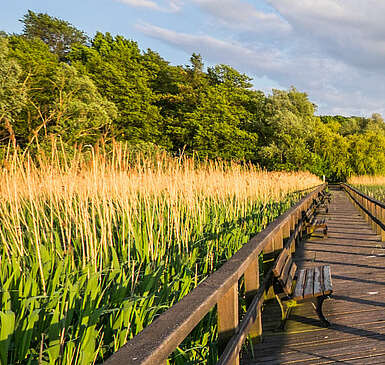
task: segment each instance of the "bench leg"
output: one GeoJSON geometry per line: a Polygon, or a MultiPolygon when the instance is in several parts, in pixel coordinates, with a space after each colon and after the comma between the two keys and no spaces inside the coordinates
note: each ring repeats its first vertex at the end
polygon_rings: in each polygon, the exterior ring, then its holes
{"type": "Polygon", "coordinates": [[[327,239],[328,235],[328,229],[326,226],[323,231],[324,237],[326,237],[327,239]]]}
{"type": "Polygon", "coordinates": [[[328,298],[329,297],[324,295],[322,296],[318,296],[315,301],[315,303],[312,303],[319,318],[323,326],[328,327],[331,325],[330,323],[325,317],[322,311],[322,307],[324,300],[328,298]]]}
{"type": "Polygon", "coordinates": [[[291,307],[286,306],[286,308],[282,301],[279,297],[278,295],[275,295],[276,298],[281,310],[281,322],[279,327],[278,328],[278,329],[283,331],[285,326],[286,321],[290,313],[291,307]]]}

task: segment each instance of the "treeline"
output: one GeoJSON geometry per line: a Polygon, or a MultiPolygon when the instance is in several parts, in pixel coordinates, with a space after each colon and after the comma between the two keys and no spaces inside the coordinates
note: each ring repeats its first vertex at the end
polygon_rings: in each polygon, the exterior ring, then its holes
{"type": "Polygon", "coordinates": [[[121,36],[98,33],[91,39],[84,33],[67,22],[50,16],[29,11],[21,20],[24,26],[22,34],[1,34],[0,39],[0,148],[4,151],[8,145],[33,152],[36,146],[48,149],[52,138],[59,137],[68,148],[81,144],[93,144],[102,139],[108,143],[112,140],[125,141],[134,146],[157,146],[174,153],[194,153],[201,158],[219,158],[251,161],[267,169],[283,170],[308,170],[320,176],[326,175],[329,180],[342,180],[353,174],[385,174],[385,124],[380,114],[373,114],[371,118],[333,116],[315,116],[316,107],[304,93],[292,88],[286,91],[273,89],[271,95],[252,89],[251,78],[224,64],[205,69],[200,55],[193,54],[187,66],[173,66],[153,50],[141,51],[137,43],[121,36]]]}

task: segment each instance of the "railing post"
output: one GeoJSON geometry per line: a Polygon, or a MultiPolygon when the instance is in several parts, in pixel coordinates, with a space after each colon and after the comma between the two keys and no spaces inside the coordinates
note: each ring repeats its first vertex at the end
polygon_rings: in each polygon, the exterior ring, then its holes
{"type": "Polygon", "coordinates": [[[288,221],[284,224],[283,229],[283,245],[285,245],[287,241],[287,240],[290,236],[290,220],[286,220],[288,221]]]}
{"type": "MultiPolygon", "coordinates": [[[[303,212],[306,212],[306,205],[304,204],[301,208],[300,213],[299,211],[300,217],[301,220],[303,216],[303,212]]],[[[300,242],[303,238],[303,234],[304,230],[303,228],[304,222],[302,222],[302,225],[299,236],[299,240],[300,242]]]]}
{"type": "MultiPolygon", "coordinates": [[[[295,228],[297,228],[300,220],[301,218],[301,211],[302,210],[298,209],[295,216],[295,228]]],[[[299,244],[301,235],[301,230],[299,230],[298,233],[297,237],[295,239],[295,247],[297,248],[299,244]]]]}
{"type": "MultiPolygon", "coordinates": [[[[267,273],[274,263],[274,261],[282,249],[282,234],[278,233],[274,235],[274,236],[271,240],[271,242],[267,245],[263,251],[263,271],[267,273]]],[[[265,296],[265,300],[273,299],[275,298],[273,289],[274,288],[270,287],[266,289],[265,296]]]]}
{"type": "MultiPolygon", "coordinates": [[[[237,329],[239,321],[238,312],[238,282],[236,282],[224,296],[218,300],[217,306],[218,334],[218,338],[219,352],[221,353],[225,348],[227,343],[235,333],[237,329]]],[[[234,358],[234,360],[230,365],[239,365],[239,355],[234,358]]]]}
{"type": "Polygon", "coordinates": [[[276,237],[276,241],[275,239],[276,245],[277,243],[276,249],[280,251],[281,249],[282,251],[283,245],[283,229],[281,228],[277,234],[276,237]]]}
{"type": "MultiPolygon", "coordinates": [[[[378,220],[382,221],[381,218],[381,207],[379,205],[375,204],[375,216],[378,220]]],[[[381,235],[381,230],[382,232],[380,225],[379,226],[376,222],[376,231],[378,235],[381,235]]]]}
{"type": "MultiPolygon", "coordinates": [[[[385,209],[381,207],[380,208],[380,212],[379,216],[382,223],[385,224],[385,209]]],[[[385,242],[385,230],[383,229],[381,229],[381,241],[384,242],[385,242]]]]}
{"type": "MultiPolygon", "coordinates": [[[[365,209],[368,210],[368,202],[366,198],[362,197],[363,201],[363,205],[365,209]]],[[[369,222],[369,218],[370,219],[367,213],[366,212],[365,210],[364,215],[364,217],[367,222],[369,222]]]]}
{"type": "MultiPolygon", "coordinates": [[[[294,232],[296,225],[296,213],[295,213],[291,215],[290,220],[290,235],[294,232]]],[[[292,255],[295,251],[296,247],[295,241],[294,239],[292,243],[291,242],[291,247],[290,247],[292,255]]]]}
{"type": "MultiPolygon", "coordinates": [[[[371,212],[371,203],[370,201],[366,199],[366,203],[367,209],[369,212],[370,214],[371,212]]],[[[368,215],[368,222],[371,226],[372,221],[369,213],[368,215]]]]}
{"type": "MultiPolygon", "coordinates": [[[[364,202],[364,206],[366,210],[369,210],[369,206],[368,201],[367,199],[363,198],[364,202]]],[[[364,213],[366,221],[369,222],[370,222],[370,218],[369,216],[366,212],[364,213]]]]}
{"type": "MultiPolygon", "coordinates": [[[[376,213],[376,204],[372,202],[370,202],[371,208],[370,213],[371,211],[372,216],[375,217],[376,213]]],[[[376,232],[377,230],[377,225],[373,219],[371,217],[371,221],[372,229],[376,232]]]]}
{"type": "MultiPolygon", "coordinates": [[[[260,283],[259,282],[259,259],[257,256],[253,261],[246,270],[244,274],[245,288],[246,299],[251,299],[257,292],[259,288],[260,283]]],[[[251,327],[249,334],[252,343],[256,343],[260,342],[262,334],[262,321],[261,308],[259,307],[257,315],[255,321],[251,327]]]]}

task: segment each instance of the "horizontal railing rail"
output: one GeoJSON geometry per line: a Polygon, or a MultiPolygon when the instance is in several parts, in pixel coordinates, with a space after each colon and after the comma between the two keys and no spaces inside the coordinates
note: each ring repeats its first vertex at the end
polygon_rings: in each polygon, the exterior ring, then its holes
{"type": "Polygon", "coordinates": [[[341,186],[347,193],[353,202],[358,208],[362,210],[367,221],[370,223],[377,234],[381,235],[381,239],[384,243],[385,239],[385,206],[384,202],[382,202],[362,193],[362,192],[346,183],[342,183],[341,186]]]}
{"type": "Polygon", "coordinates": [[[287,211],[255,236],[217,270],[182,299],[162,314],[151,324],[105,361],[105,365],[120,365],[124,364],[145,365],[166,364],[168,358],[210,310],[217,306],[219,344],[224,349],[217,364],[239,364],[239,353],[243,342],[248,335],[253,339],[257,339],[262,335],[261,309],[267,289],[270,284],[272,274],[270,268],[266,271],[262,284],[259,283],[259,255],[262,253],[267,256],[281,251],[284,246],[289,246],[293,252],[302,232],[303,212],[316,208],[322,196],[321,192],[327,187],[325,183],[316,188],[287,211]],[[245,285],[245,293],[247,297],[253,298],[241,323],[238,318],[238,281],[243,276],[245,285]]]}
{"type": "Polygon", "coordinates": [[[356,188],[348,184],[344,183],[340,184],[346,189],[350,189],[349,190],[354,192],[358,195],[375,204],[376,205],[380,206],[381,208],[385,209],[385,203],[381,201],[375,199],[363,193],[356,188]]]}
{"type": "Polygon", "coordinates": [[[290,196],[291,195],[302,193],[303,193],[315,190],[316,189],[319,187],[325,185],[323,184],[317,184],[319,185],[315,185],[304,189],[293,191],[287,194],[288,195],[290,196]]]}

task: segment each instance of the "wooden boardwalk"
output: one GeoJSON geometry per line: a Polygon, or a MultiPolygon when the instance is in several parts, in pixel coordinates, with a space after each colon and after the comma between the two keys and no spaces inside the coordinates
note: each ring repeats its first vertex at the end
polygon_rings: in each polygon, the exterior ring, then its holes
{"type": "Polygon", "coordinates": [[[332,324],[330,328],[321,327],[310,303],[301,304],[294,307],[286,324],[284,332],[277,330],[280,311],[275,301],[267,305],[263,315],[263,342],[253,348],[256,360],[253,360],[252,351],[242,354],[241,365],[268,364],[330,364],[334,363],[351,364],[385,364],[385,246],[351,202],[345,192],[334,189],[327,219],[329,232],[328,238],[312,236],[296,253],[296,261],[299,268],[308,267],[314,265],[327,264],[331,266],[333,285],[333,298],[324,303],[324,313],[332,324]]]}

